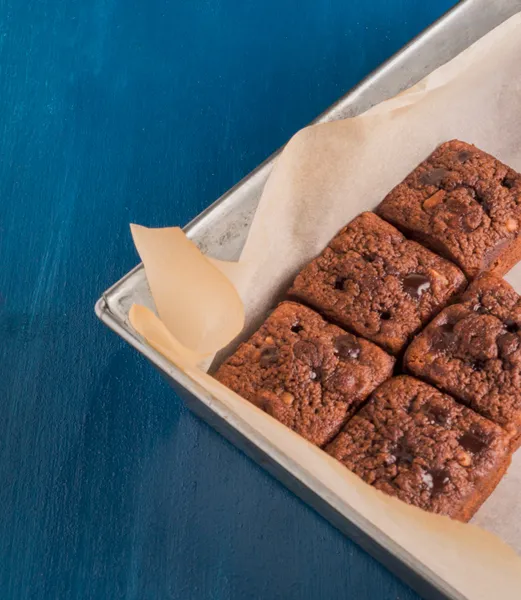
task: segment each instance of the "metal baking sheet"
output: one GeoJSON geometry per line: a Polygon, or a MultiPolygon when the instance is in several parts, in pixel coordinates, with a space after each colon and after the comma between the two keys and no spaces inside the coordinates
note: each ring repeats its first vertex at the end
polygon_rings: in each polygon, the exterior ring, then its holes
{"type": "MultiPolygon", "coordinates": [[[[150,360],[167,378],[192,411],[202,418],[272,474],[337,527],[404,580],[426,598],[441,598],[462,599],[461,595],[412,556],[406,554],[389,539],[380,535],[358,515],[338,510],[327,490],[305,485],[300,466],[279,455],[267,440],[258,438],[245,423],[148,345],[132,328],[128,321],[128,311],[133,303],[153,307],[143,268],[139,265],[103,294],[96,304],[96,313],[103,322],[150,360]]],[[[466,0],[447,14],[321,115],[314,122],[326,122],[354,116],[409,87],[521,9],[521,0],[466,0]]],[[[185,227],[185,232],[206,254],[225,260],[234,260],[239,257],[256,207],[277,152],[185,227]]]]}

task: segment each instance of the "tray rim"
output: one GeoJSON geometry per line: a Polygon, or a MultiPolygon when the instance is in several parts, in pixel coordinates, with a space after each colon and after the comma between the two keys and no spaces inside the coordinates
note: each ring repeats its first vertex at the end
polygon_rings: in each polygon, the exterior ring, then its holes
{"type": "MultiPolygon", "coordinates": [[[[335,498],[318,484],[313,487],[304,485],[305,469],[279,454],[266,438],[259,439],[259,435],[248,436],[249,425],[237,415],[229,411],[218,399],[152,348],[128,325],[111,311],[107,298],[143,269],[142,262],[133,268],[104,292],[95,304],[95,312],[100,320],[144,356],[167,377],[186,401],[185,391],[194,402],[199,401],[229,428],[254,444],[259,455],[267,456],[290,477],[295,478],[332,511],[354,528],[348,533],[334,521],[335,526],[351,537],[357,537],[354,541],[426,598],[450,598],[456,600],[465,600],[463,595],[393,540],[354,511],[350,514],[335,508],[335,498]],[[300,472],[301,477],[295,476],[295,471],[300,472]]],[[[309,125],[337,120],[342,106],[347,100],[354,101],[419,45],[441,30],[449,20],[456,19],[476,0],[463,0],[448,11],[356,85],[316,118],[309,125]]],[[[183,229],[187,236],[193,239],[197,234],[198,226],[217,209],[223,207],[237,191],[250,184],[259,176],[267,178],[273,163],[284,147],[282,146],[236,184],[189,222],[183,229]]],[[[252,456],[254,452],[239,448],[259,463],[259,456],[252,456]]],[[[300,497],[303,496],[285,481],[281,482],[300,497]]],[[[316,507],[313,501],[305,499],[306,503],[311,505],[324,516],[324,512],[316,507]]],[[[229,438],[223,428],[212,424],[220,433],[229,438]]],[[[273,473],[272,469],[262,465],[269,471],[273,473]]]]}

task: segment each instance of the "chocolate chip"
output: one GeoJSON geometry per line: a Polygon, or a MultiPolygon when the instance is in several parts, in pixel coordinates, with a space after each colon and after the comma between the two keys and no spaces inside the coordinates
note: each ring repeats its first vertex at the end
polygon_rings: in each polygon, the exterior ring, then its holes
{"type": "Polygon", "coordinates": [[[385,311],[380,314],[381,321],[382,320],[390,320],[391,318],[391,314],[389,311],[385,311]]]}
{"type": "Polygon", "coordinates": [[[506,188],[508,189],[512,189],[515,185],[515,182],[511,177],[507,176],[501,181],[501,185],[506,188]]]}
{"type": "Polygon", "coordinates": [[[491,206],[488,200],[485,196],[485,195],[480,192],[474,189],[475,193],[474,198],[482,207],[484,211],[485,211],[488,215],[491,209],[491,206]]]}
{"type": "Polygon", "coordinates": [[[498,337],[497,342],[498,347],[501,358],[505,358],[511,355],[518,350],[520,343],[520,337],[512,333],[506,333],[498,337]]]}
{"type": "Polygon", "coordinates": [[[467,213],[469,208],[468,204],[465,200],[460,197],[450,197],[446,204],[446,208],[452,213],[456,215],[463,215],[467,213]]]}
{"type": "Polygon", "coordinates": [[[347,359],[356,359],[360,356],[361,349],[360,345],[358,341],[354,336],[347,334],[335,338],[334,343],[334,347],[336,352],[340,358],[347,359]]]}
{"type": "Polygon", "coordinates": [[[338,370],[327,378],[327,385],[329,390],[334,390],[340,392],[345,395],[353,393],[357,388],[358,383],[352,373],[345,370],[338,370]]]}
{"type": "Polygon", "coordinates": [[[488,314],[489,312],[489,310],[480,303],[478,303],[473,306],[473,311],[478,313],[479,314],[488,314]]]}
{"type": "Polygon", "coordinates": [[[403,436],[397,443],[392,452],[398,462],[404,462],[409,464],[413,464],[414,456],[405,442],[403,436]]]}
{"type": "Polygon", "coordinates": [[[480,452],[487,447],[487,441],[483,438],[483,434],[475,430],[473,431],[468,431],[461,436],[458,440],[459,444],[466,450],[474,454],[476,454],[480,452]]]}
{"type": "Polygon", "coordinates": [[[472,369],[477,372],[482,371],[486,368],[487,362],[486,360],[477,359],[469,363],[472,369]]]}
{"type": "Polygon", "coordinates": [[[431,170],[424,173],[420,178],[421,183],[428,185],[432,185],[439,186],[439,185],[447,175],[450,172],[446,169],[442,168],[436,168],[431,170]]]}
{"type": "Polygon", "coordinates": [[[424,404],[421,409],[421,411],[429,420],[432,424],[447,425],[450,417],[449,412],[444,408],[439,406],[435,406],[424,404]]]}
{"type": "Polygon", "coordinates": [[[483,217],[482,218],[482,213],[477,207],[476,210],[469,210],[469,212],[462,217],[461,221],[461,225],[465,233],[470,233],[475,230],[481,225],[483,217]]]}
{"type": "Polygon", "coordinates": [[[373,263],[376,259],[377,257],[375,254],[371,253],[369,254],[365,254],[363,257],[365,261],[369,263],[373,263]]]}
{"type": "Polygon", "coordinates": [[[267,367],[277,362],[279,355],[279,349],[275,346],[267,346],[262,349],[259,360],[259,364],[263,367],[267,367]]]}
{"type": "Polygon", "coordinates": [[[395,276],[401,276],[402,271],[401,271],[400,267],[395,264],[389,260],[386,260],[385,263],[385,267],[384,267],[387,274],[395,276]]]}
{"type": "Polygon", "coordinates": [[[434,336],[431,343],[431,348],[436,351],[442,351],[447,349],[452,341],[453,338],[452,333],[453,335],[454,325],[451,323],[445,323],[438,327],[434,336]]]}
{"type": "Polygon", "coordinates": [[[334,285],[335,289],[340,290],[344,290],[344,286],[346,279],[345,277],[337,277],[334,283],[334,285]]]}
{"type": "Polygon", "coordinates": [[[510,319],[506,319],[504,322],[505,329],[510,333],[515,333],[519,331],[519,327],[517,323],[514,320],[510,319]]]}
{"type": "Polygon", "coordinates": [[[293,347],[294,356],[299,360],[313,368],[316,368],[320,366],[322,362],[320,350],[314,342],[307,340],[300,340],[293,347]]]}
{"type": "Polygon", "coordinates": [[[457,158],[459,162],[464,163],[468,161],[472,156],[472,153],[466,150],[465,150],[458,153],[457,158]]]}
{"type": "Polygon", "coordinates": [[[291,327],[291,331],[295,333],[298,333],[304,329],[298,322],[291,327]]]}
{"type": "Polygon", "coordinates": [[[433,469],[428,472],[432,478],[432,485],[431,489],[432,491],[432,495],[438,495],[443,491],[450,480],[450,474],[447,470],[443,469],[433,469]]]}
{"type": "Polygon", "coordinates": [[[491,266],[494,262],[501,254],[510,243],[510,239],[503,239],[498,242],[490,249],[486,252],[483,260],[483,264],[485,268],[491,266]]]}
{"type": "Polygon", "coordinates": [[[416,273],[412,273],[403,278],[403,285],[404,291],[414,298],[420,298],[424,293],[430,289],[431,283],[429,278],[422,274],[416,273]]]}

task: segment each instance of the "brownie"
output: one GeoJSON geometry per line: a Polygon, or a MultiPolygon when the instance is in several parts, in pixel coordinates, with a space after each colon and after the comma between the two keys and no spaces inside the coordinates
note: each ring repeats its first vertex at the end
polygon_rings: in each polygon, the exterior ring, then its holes
{"type": "Polygon", "coordinates": [[[521,298],[506,281],[491,274],[484,274],[475,280],[462,297],[461,303],[444,309],[411,344],[404,357],[404,365],[407,370],[450,393],[460,401],[504,428],[512,438],[512,447],[518,447],[521,440],[521,298]]]}
{"type": "Polygon", "coordinates": [[[501,428],[427,384],[408,376],[399,376],[387,381],[374,392],[369,401],[347,424],[331,444],[327,446],[326,451],[367,482],[382,491],[423,509],[467,522],[493,490],[508,467],[511,458],[506,437],[501,428]]]}
{"type": "Polygon", "coordinates": [[[404,232],[457,264],[470,279],[484,271],[491,271],[498,275],[506,273],[521,257],[521,175],[488,154],[471,145],[454,139],[441,145],[382,201],[376,212],[404,232]]]}
{"type": "Polygon", "coordinates": [[[341,326],[378,344],[393,354],[398,353],[406,344],[412,335],[445,306],[451,297],[466,285],[465,277],[457,267],[413,241],[408,240],[394,227],[381,219],[373,213],[367,212],[361,214],[340,231],[324,251],[298,274],[289,293],[293,297],[311,306],[341,326]]]}
{"type": "Polygon", "coordinates": [[[337,434],[345,422],[374,389],[392,374],[394,359],[377,346],[326,322],[313,310],[293,302],[283,302],[274,311],[256,333],[222,364],[214,376],[222,383],[316,445],[323,446],[337,434]]]}

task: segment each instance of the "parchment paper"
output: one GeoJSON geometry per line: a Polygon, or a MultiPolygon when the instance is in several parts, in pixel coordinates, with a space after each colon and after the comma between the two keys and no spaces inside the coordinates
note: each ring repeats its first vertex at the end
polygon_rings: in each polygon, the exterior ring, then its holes
{"type": "MultiPolygon", "coordinates": [[[[129,317],[134,327],[157,350],[182,370],[194,385],[225,406],[277,448],[278,460],[299,464],[311,481],[323,485],[329,500],[347,512],[355,511],[396,544],[397,552],[415,556],[467,598],[521,598],[521,561],[512,548],[521,554],[521,517],[516,509],[521,492],[521,451],[517,454],[508,474],[473,520],[483,529],[426,513],[381,494],[363,482],[325,454],[205,374],[202,362],[235,338],[244,323],[246,331],[251,330],[287,288],[298,269],[322,250],[338,229],[362,211],[374,208],[390,189],[400,181],[440,143],[455,138],[473,143],[521,171],[521,15],[517,15],[409,90],[355,118],[306,128],[293,137],[279,158],[266,185],[239,264],[227,264],[205,258],[199,251],[188,249],[189,243],[177,228],[154,230],[133,226],[133,236],[145,267],[159,317],[144,307],[133,306],[129,317]]],[[[519,264],[506,278],[521,292],[521,268],[519,264]]]]}

